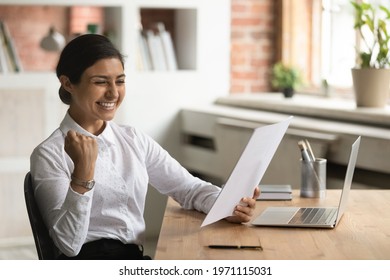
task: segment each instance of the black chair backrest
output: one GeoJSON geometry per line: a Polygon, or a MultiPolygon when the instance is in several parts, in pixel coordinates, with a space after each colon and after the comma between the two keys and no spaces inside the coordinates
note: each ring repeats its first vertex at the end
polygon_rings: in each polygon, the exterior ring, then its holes
{"type": "Polygon", "coordinates": [[[34,196],[34,191],[32,185],[32,180],[30,172],[28,172],[25,177],[24,186],[24,192],[27,210],[34,239],[38,256],[40,260],[46,260],[55,259],[55,246],[44,223],[34,196]]]}

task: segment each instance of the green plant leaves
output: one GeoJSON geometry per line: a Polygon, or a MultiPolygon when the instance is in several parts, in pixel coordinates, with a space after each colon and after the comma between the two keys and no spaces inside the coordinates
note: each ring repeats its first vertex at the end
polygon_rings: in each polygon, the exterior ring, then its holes
{"type": "Polygon", "coordinates": [[[358,62],[361,68],[386,68],[390,66],[390,55],[389,48],[390,38],[388,30],[390,23],[390,10],[384,6],[379,6],[379,10],[377,9],[369,3],[359,3],[352,1],[350,2],[356,10],[354,28],[358,30],[367,49],[366,51],[358,51],[359,60],[358,62]],[[383,16],[379,17],[378,11],[381,11],[383,16]],[[369,34],[368,34],[364,31],[369,31],[369,34]]]}
{"type": "Polygon", "coordinates": [[[301,81],[301,77],[299,72],[296,68],[289,66],[286,65],[280,62],[278,62],[273,66],[272,71],[272,78],[271,82],[273,87],[276,89],[285,89],[289,88],[294,89],[299,85],[301,81]]]}

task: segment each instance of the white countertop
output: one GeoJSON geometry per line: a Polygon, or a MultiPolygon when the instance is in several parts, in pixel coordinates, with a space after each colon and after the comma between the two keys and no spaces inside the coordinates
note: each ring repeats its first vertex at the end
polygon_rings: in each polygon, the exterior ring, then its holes
{"type": "Polygon", "coordinates": [[[357,108],[354,101],[350,100],[333,97],[325,97],[311,96],[300,94],[296,94],[291,98],[286,98],[280,93],[252,93],[250,94],[234,94],[224,97],[220,97],[214,102],[217,104],[252,109],[256,109],[275,112],[322,118],[324,119],[337,120],[382,127],[390,127],[390,106],[383,108],[357,108]]]}

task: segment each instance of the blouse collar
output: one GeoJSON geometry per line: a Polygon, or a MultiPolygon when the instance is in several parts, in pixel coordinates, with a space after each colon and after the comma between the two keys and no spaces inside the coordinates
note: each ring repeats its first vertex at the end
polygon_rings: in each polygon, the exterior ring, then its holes
{"type": "Polygon", "coordinates": [[[89,132],[83,128],[77,123],[73,120],[73,119],[69,114],[69,112],[67,112],[63,120],[60,125],[60,129],[64,135],[68,135],[67,134],[69,130],[73,130],[77,133],[85,135],[94,138],[99,142],[102,141],[107,144],[114,145],[115,143],[113,130],[112,132],[111,122],[107,121],[105,123],[105,127],[101,134],[97,136],[89,132]]]}

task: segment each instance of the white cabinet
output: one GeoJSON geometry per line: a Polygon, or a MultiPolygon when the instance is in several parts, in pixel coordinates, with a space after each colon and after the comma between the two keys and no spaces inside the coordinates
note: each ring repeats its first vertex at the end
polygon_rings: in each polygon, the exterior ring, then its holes
{"type": "MultiPolygon", "coordinates": [[[[345,175],[345,168],[347,164],[352,144],[360,134],[362,138],[354,179],[354,188],[362,187],[389,188],[388,183],[390,176],[390,163],[388,159],[390,155],[390,136],[388,128],[334,121],[310,117],[294,116],[292,121],[269,166],[260,183],[265,184],[291,184],[293,188],[299,188],[301,180],[300,153],[297,143],[304,138],[309,140],[316,156],[327,159],[328,188],[341,188],[345,175]]],[[[266,111],[245,109],[218,105],[212,105],[205,107],[192,106],[184,108],[181,113],[181,127],[182,139],[180,160],[188,169],[209,179],[218,184],[225,183],[239,158],[255,127],[275,123],[286,119],[290,115],[266,111]]]]}

